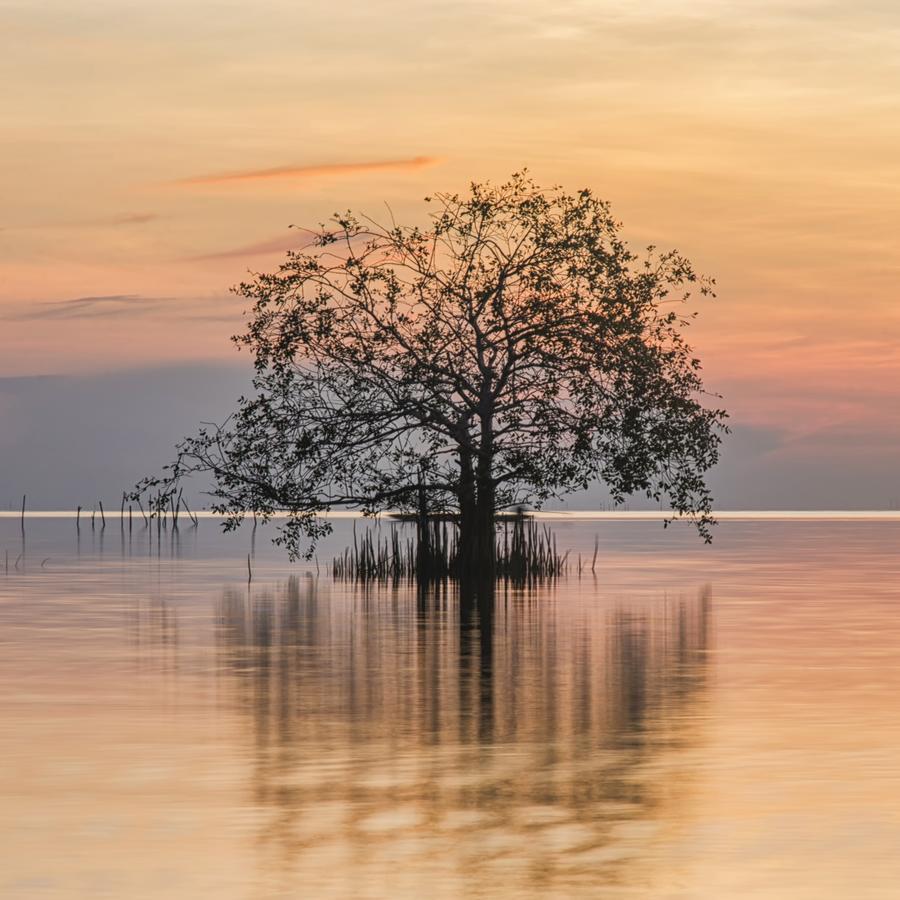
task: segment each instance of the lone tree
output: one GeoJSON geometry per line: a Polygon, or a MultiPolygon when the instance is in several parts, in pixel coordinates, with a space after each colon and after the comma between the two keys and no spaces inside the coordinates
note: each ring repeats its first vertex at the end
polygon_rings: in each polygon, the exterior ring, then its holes
{"type": "Polygon", "coordinates": [[[255,356],[254,396],[241,399],[233,416],[222,426],[208,426],[179,445],[177,458],[161,479],[148,479],[139,487],[172,492],[182,477],[197,470],[212,475],[214,509],[234,528],[250,510],[264,518],[286,512],[278,539],[295,557],[330,528],[319,514],[339,506],[374,513],[388,508],[456,513],[459,526],[459,564],[466,571],[494,571],[496,511],[526,502],[537,505],[602,480],[617,503],[636,491],[670,505],[675,514],[692,518],[704,538],[710,540],[711,500],[703,475],[716,461],[726,413],[704,406],[700,364],[682,336],[691,287],[709,295],[711,287],[678,252],[635,254],[628,249],[607,204],[585,189],[573,195],[556,188],[541,189],[523,173],[503,185],[472,184],[469,195],[441,193],[425,200],[435,205],[428,227],[382,226],[347,212],[270,274],[259,274],[234,290],[252,303],[246,331],[233,339],[255,356]]]}

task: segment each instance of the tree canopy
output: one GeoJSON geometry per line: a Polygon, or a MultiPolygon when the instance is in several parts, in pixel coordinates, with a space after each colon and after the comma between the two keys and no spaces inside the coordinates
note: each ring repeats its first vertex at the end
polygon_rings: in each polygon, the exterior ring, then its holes
{"type": "Polygon", "coordinates": [[[712,282],[699,277],[682,254],[648,248],[640,255],[629,249],[608,204],[586,189],[570,194],[559,188],[542,189],[522,172],[503,185],[472,184],[468,194],[440,193],[426,199],[433,208],[426,226],[384,225],[348,212],[316,232],[307,247],[289,253],[276,272],[257,274],[234,290],[251,303],[246,330],[233,339],[254,355],[254,391],[221,426],[207,426],[180,444],[176,460],[162,479],[149,479],[141,486],[173,488],[184,475],[199,471],[212,475],[214,508],[233,526],[250,510],[263,517],[287,513],[279,538],[295,555],[328,529],[320,514],[337,507],[362,510],[411,509],[424,498],[429,510],[458,513],[462,537],[474,559],[490,564],[495,511],[523,503],[539,505],[602,480],[617,503],[639,492],[690,518],[708,540],[713,516],[704,474],[716,463],[726,414],[706,401],[699,362],[683,336],[691,293],[712,294],[712,282]]]}

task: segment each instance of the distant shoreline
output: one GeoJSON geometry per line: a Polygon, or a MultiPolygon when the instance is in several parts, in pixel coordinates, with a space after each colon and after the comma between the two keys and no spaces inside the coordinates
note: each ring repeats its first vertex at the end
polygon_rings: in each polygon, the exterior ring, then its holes
{"type": "MultiPolygon", "coordinates": [[[[724,510],[713,512],[714,517],[720,521],[777,520],[877,520],[900,521],[900,510],[724,510]]],[[[673,512],[628,510],[611,511],[581,510],[548,510],[528,513],[535,518],[544,520],[565,521],[658,521],[668,518],[679,519],[673,512]]],[[[26,510],[25,519],[76,519],[76,510],[26,510]]],[[[325,517],[337,519],[349,519],[364,518],[361,513],[346,511],[333,511],[325,517]]],[[[19,510],[0,510],[0,519],[21,519],[23,512],[19,510]]],[[[222,516],[209,511],[196,511],[197,518],[220,520],[222,516]]],[[[120,510],[105,510],[105,517],[109,520],[117,520],[121,517],[120,510]]],[[[81,520],[88,524],[93,510],[81,508],[81,520]]],[[[142,522],[141,514],[135,511],[132,516],[134,522],[142,522]]],[[[387,514],[380,514],[379,520],[391,521],[387,514]]],[[[183,512],[179,518],[190,520],[183,512]]],[[[278,514],[275,519],[286,517],[278,514]]]]}

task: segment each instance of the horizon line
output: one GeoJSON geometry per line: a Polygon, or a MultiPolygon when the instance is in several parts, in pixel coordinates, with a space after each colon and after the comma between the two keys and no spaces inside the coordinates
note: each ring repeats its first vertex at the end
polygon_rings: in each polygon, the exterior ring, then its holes
{"type": "MultiPolygon", "coordinates": [[[[720,520],[810,519],[832,520],[875,519],[900,521],[900,510],[852,510],[830,509],[826,510],[721,510],[712,512],[713,518],[720,520]]],[[[526,511],[526,515],[539,519],[552,519],[593,521],[610,520],[654,521],[669,520],[692,522],[691,517],[681,515],[674,511],[646,510],[542,510],[538,511],[526,511]]],[[[320,515],[326,518],[391,519],[396,511],[387,511],[368,517],[357,511],[334,510],[320,515]]],[[[23,518],[77,518],[77,510],[25,510],[23,518]]],[[[22,509],[0,510],[0,519],[23,519],[22,509]]],[[[208,510],[199,510],[194,513],[197,518],[222,520],[224,516],[208,510]]],[[[105,511],[105,518],[115,520],[129,517],[127,512],[123,513],[119,510],[105,511]]],[[[81,518],[87,520],[93,515],[97,518],[100,511],[82,507],[81,518]]],[[[132,510],[132,518],[142,522],[140,511],[132,510]]],[[[287,517],[287,513],[277,513],[270,518],[283,519],[287,517]]],[[[181,516],[190,522],[190,517],[182,512],[181,516]]],[[[171,519],[171,513],[167,513],[166,520],[171,519]]]]}

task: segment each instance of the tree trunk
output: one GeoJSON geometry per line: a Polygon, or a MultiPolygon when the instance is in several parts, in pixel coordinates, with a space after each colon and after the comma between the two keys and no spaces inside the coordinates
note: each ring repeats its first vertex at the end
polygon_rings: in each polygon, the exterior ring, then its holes
{"type": "Polygon", "coordinates": [[[477,460],[474,466],[468,415],[460,419],[459,430],[460,483],[458,497],[460,515],[459,522],[459,576],[461,580],[493,584],[496,569],[495,502],[495,487],[493,479],[493,412],[489,395],[490,381],[486,380],[483,392],[482,407],[478,414],[480,429],[477,460]]]}
{"type": "Polygon", "coordinates": [[[477,526],[476,519],[476,490],[472,454],[469,443],[469,416],[460,419],[459,454],[460,476],[458,489],[459,525],[458,559],[459,575],[469,572],[476,561],[477,555],[475,551],[477,526]]]}
{"type": "Polygon", "coordinates": [[[493,579],[495,574],[496,558],[495,507],[494,487],[492,480],[479,478],[477,484],[477,501],[475,513],[475,537],[474,542],[475,556],[473,560],[473,572],[478,578],[493,579]]]}
{"type": "MultiPolygon", "coordinates": [[[[495,502],[495,487],[493,479],[493,411],[488,401],[482,400],[482,410],[479,415],[481,435],[476,473],[476,487],[477,491],[476,508],[476,558],[473,569],[477,578],[494,582],[496,567],[495,502]]],[[[491,385],[488,379],[485,390],[491,385]]]]}
{"type": "Polygon", "coordinates": [[[433,565],[433,555],[431,545],[431,538],[427,499],[421,471],[420,471],[417,495],[417,558],[416,563],[418,575],[421,580],[427,580],[433,565]]]}

